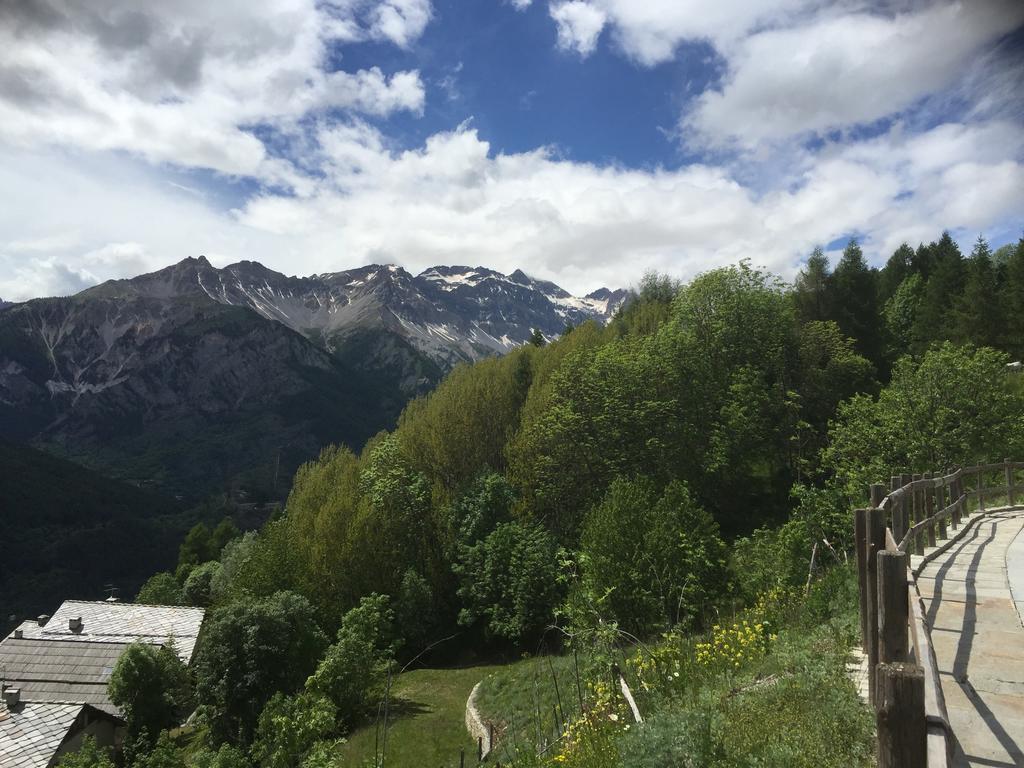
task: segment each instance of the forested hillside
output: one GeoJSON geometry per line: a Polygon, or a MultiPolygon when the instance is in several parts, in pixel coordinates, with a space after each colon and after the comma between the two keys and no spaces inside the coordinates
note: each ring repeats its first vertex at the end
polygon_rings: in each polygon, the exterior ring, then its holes
{"type": "Polygon", "coordinates": [[[154,568],[171,566],[177,545],[192,523],[175,500],[107,478],[79,466],[24,446],[0,442],[0,539],[3,543],[0,564],[0,622],[6,627],[9,614],[21,617],[51,612],[67,598],[101,599],[107,596],[104,586],[113,583],[124,594],[133,594],[154,568]]]}
{"type": "MultiPolygon", "coordinates": [[[[1024,338],[1015,328],[1024,316],[1024,240],[992,257],[983,241],[964,259],[948,234],[929,246],[899,249],[881,271],[870,269],[853,241],[832,273],[818,251],[792,287],[746,263],[705,273],[684,286],[653,275],[607,328],[584,322],[550,345],[540,339],[503,357],[457,367],[433,393],[410,402],[394,431],[374,436],[360,453],[332,446],[299,470],[283,516],[227,545],[216,560],[154,577],[169,587],[169,600],[193,600],[214,605],[197,665],[197,693],[209,746],[259,765],[342,766],[333,739],[378,714],[392,661],[441,664],[500,654],[573,652],[581,707],[557,755],[518,750],[516,764],[661,765],[735,765],[736,755],[762,755],[765,765],[865,765],[868,726],[842,666],[856,635],[845,555],[851,539],[850,509],[866,496],[866,485],[901,470],[914,472],[1024,452],[1024,390],[1008,366],[1024,338]],[[627,665],[639,683],[652,721],[634,734],[616,726],[604,676],[611,660],[627,665]],[[316,723],[286,744],[280,734],[289,724],[316,723]],[[828,553],[812,566],[811,548],[821,541],[828,553]],[[780,683],[761,690],[764,675],[780,683]]],[[[161,752],[183,758],[167,740],[161,752]]]]}

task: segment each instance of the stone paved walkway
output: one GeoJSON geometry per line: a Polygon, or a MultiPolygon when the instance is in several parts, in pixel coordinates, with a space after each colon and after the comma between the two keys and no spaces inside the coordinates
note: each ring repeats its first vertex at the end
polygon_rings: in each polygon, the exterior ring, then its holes
{"type": "Polygon", "coordinates": [[[950,722],[962,749],[955,765],[1003,768],[1024,766],[1024,627],[1021,622],[1024,605],[1024,511],[994,512],[976,521],[963,537],[922,569],[917,581],[926,609],[950,722]]]}

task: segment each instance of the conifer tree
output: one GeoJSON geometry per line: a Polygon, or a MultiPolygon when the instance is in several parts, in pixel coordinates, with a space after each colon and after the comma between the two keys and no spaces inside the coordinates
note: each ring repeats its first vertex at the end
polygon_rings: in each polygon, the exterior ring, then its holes
{"type": "Polygon", "coordinates": [[[966,266],[959,248],[948,232],[944,232],[939,241],[930,246],[932,262],[926,284],[923,303],[916,320],[915,337],[923,347],[934,341],[955,338],[957,328],[956,311],[963,293],[966,280],[966,266]]]}
{"type": "Polygon", "coordinates": [[[979,236],[969,261],[963,295],[959,299],[956,320],[956,340],[982,346],[998,346],[1002,332],[1003,324],[997,283],[989,246],[983,237],[979,236]]]}
{"type": "Polygon", "coordinates": [[[881,318],[878,310],[876,276],[868,265],[856,239],[850,239],[831,279],[831,285],[835,303],[835,320],[844,334],[854,339],[857,351],[881,369],[883,343],[881,318]]]}
{"type": "Polygon", "coordinates": [[[828,260],[821,247],[815,247],[805,266],[798,275],[794,288],[794,298],[799,319],[804,323],[829,320],[831,316],[831,308],[829,284],[830,270],[828,260]]]}
{"type": "Polygon", "coordinates": [[[915,255],[913,250],[907,243],[903,243],[896,250],[889,259],[879,275],[878,286],[878,298],[879,304],[885,304],[895,293],[904,280],[912,274],[915,255]]]}
{"type": "Polygon", "coordinates": [[[1006,280],[1003,292],[1003,307],[1005,318],[1004,346],[1017,361],[1024,357],[1024,236],[1018,242],[1013,252],[1006,263],[1006,280]]]}

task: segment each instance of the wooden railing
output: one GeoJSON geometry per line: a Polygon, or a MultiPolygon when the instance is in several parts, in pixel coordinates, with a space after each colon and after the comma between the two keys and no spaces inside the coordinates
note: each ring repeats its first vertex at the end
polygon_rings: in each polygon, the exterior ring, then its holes
{"type": "Polygon", "coordinates": [[[1008,506],[1015,506],[1018,489],[1014,474],[1024,463],[1007,461],[955,470],[943,475],[901,475],[892,477],[888,495],[883,484],[870,486],[871,508],[856,510],[854,520],[860,595],[860,624],[868,666],[869,698],[876,711],[878,743],[877,755],[879,768],[933,768],[951,766],[956,741],[949,724],[924,607],[910,559],[912,553],[930,558],[942,550],[933,550],[969,517],[970,500],[976,500],[976,512],[986,512],[986,502],[1005,494],[1008,506]],[[1001,483],[989,486],[985,479],[999,472],[1001,483]]]}

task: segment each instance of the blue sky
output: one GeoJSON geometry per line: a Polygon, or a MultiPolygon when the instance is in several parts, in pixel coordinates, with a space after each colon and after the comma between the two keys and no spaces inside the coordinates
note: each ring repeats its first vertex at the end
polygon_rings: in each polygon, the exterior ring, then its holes
{"type": "Polygon", "coordinates": [[[982,233],[995,246],[1021,237],[1024,220],[1024,5],[1014,0],[715,0],[224,0],[215,4],[176,0],[140,6],[130,0],[22,0],[0,7],[0,293],[7,300],[73,292],[98,281],[147,271],[202,252],[218,264],[251,257],[290,275],[330,271],[372,262],[400,263],[415,272],[435,263],[473,263],[510,272],[518,268],[582,294],[601,285],[629,285],[651,268],[682,278],[745,258],[789,279],[816,244],[836,253],[852,234],[878,265],[902,242],[930,241],[948,228],[966,249],[982,233]]]}
{"type": "Polygon", "coordinates": [[[387,69],[420,69],[429,94],[423,116],[397,115],[391,119],[389,133],[410,147],[419,145],[432,134],[469,120],[498,152],[515,153],[550,144],[569,160],[598,163],[618,162],[632,167],[679,166],[687,157],[672,136],[688,86],[698,92],[715,79],[718,71],[714,50],[698,41],[684,46],[673,60],[645,68],[604,45],[586,58],[557,47],[557,33],[544,4],[536,3],[519,12],[500,2],[451,2],[435,3],[435,18],[416,45],[407,51],[379,43],[339,46],[337,66],[355,68],[379,65],[387,69]]]}

